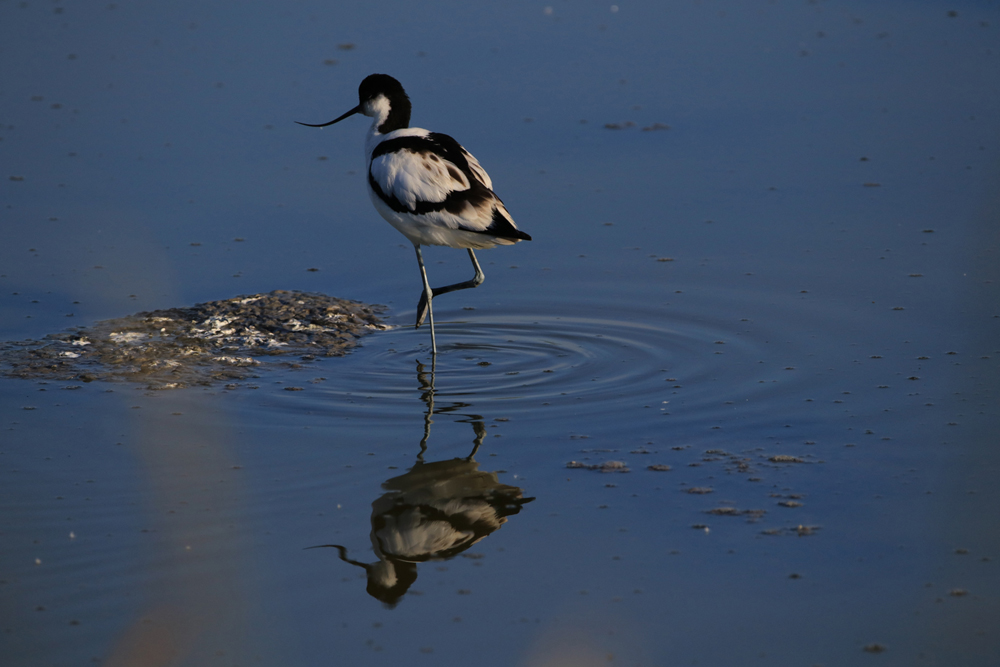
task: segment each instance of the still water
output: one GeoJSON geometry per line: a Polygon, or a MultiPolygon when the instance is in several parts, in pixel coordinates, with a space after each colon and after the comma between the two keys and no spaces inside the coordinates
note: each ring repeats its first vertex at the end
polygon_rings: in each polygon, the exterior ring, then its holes
{"type": "MultiPolygon", "coordinates": [[[[135,382],[0,379],[0,651],[5,665],[824,665],[992,665],[1000,655],[997,404],[1000,333],[998,206],[1000,10],[993,2],[654,2],[529,4],[151,3],[76,4],[0,1],[0,204],[0,339],[17,342],[136,313],[282,289],[308,291],[383,305],[390,330],[372,333],[344,358],[290,358],[240,382],[160,391],[135,382]],[[404,84],[414,105],[413,124],[453,135],[481,160],[517,223],[535,240],[480,253],[486,283],[435,301],[439,354],[432,365],[428,331],[411,328],[421,284],[411,247],[372,210],[364,189],[363,118],[353,118],[320,132],[293,124],[331,119],[355,105],[358,82],[372,72],[389,72],[404,84]]],[[[425,252],[432,285],[470,278],[465,252],[433,247],[425,252]]]]}

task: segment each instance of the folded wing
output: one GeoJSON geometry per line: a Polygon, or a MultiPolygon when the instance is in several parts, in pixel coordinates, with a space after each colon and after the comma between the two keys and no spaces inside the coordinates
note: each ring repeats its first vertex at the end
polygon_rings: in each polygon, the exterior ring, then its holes
{"type": "Polygon", "coordinates": [[[390,137],[377,145],[372,154],[368,177],[373,190],[394,212],[426,217],[429,224],[513,239],[530,239],[528,235],[518,230],[502,202],[491,189],[491,180],[475,158],[450,136],[437,133],[390,137]]]}

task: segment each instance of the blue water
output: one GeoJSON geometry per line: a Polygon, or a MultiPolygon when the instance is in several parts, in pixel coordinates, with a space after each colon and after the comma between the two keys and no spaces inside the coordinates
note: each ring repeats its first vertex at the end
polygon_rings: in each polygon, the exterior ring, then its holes
{"type": "MultiPolygon", "coordinates": [[[[17,3],[0,1],[0,337],[17,341],[132,313],[278,289],[299,289],[387,305],[391,331],[369,335],[353,354],[262,374],[230,390],[221,386],[154,392],[133,384],[0,380],[0,649],[10,665],[479,664],[489,665],[996,664],[998,641],[997,402],[1000,329],[997,215],[1000,18],[997,3],[710,2],[534,5],[263,3],[17,3]],[[411,247],[373,211],[364,189],[362,117],[319,132],[292,122],[324,122],[355,106],[359,80],[379,70],[400,79],[414,103],[413,124],[452,134],[480,159],[529,242],[480,253],[486,283],[434,301],[440,352],[431,378],[428,331],[410,328],[421,286],[411,247]],[[500,489],[520,489],[519,511],[484,520],[440,560],[396,561],[372,548],[421,512],[428,523],[395,538],[447,540],[500,489]],[[392,562],[404,581],[391,605],[367,591],[377,563],[392,562]],[[630,472],[582,469],[614,461],[630,472]]],[[[432,285],[472,276],[464,251],[426,250],[432,285]]]]}

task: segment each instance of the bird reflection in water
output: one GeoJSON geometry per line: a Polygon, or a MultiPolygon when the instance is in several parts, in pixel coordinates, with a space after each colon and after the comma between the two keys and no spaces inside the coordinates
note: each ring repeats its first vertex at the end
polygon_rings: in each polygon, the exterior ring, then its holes
{"type": "Polygon", "coordinates": [[[373,551],[378,560],[371,564],[349,559],[346,547],[332,544],[308,548],[328,547],[337,549],[341,560],[364,569],[367,577],[367,592],[390,608],[395,607],[417,578],[417,565],[423,562],[449,559],[461,553],[495,531],[533,498],[524,498],[522,488],[499,483],[496,472],[482,472],[474,458],[487,433],[482,416],[456,413],[466,418],[458,421],[472,424],[475,435],[472,451],[467,457],[428,462],[424,459],[434,415],[452,413],[470,406],[462,402],[435,409],[434,366],[433,360],[430,372],[418,362],[417,373],[421,388],[421,398],[427,405],[423,435],[415,465],[406,473],[389,479],[381,485],[386,492],[372,503],[371,538],[373,551]]]}

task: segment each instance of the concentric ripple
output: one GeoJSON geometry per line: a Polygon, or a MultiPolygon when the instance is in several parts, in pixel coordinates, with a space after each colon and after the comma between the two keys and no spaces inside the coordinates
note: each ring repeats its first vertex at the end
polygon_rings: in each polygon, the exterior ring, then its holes
{"type": "MultiPolygon", "coordinates": [[[[434,367],[433,380],[436,399],[481,406],[487,402],[502,403],[504,413],[561,405],[592,412],[615,411],[624,406],[651,407],[667,413],[680,399],[690,407],[705,402],[717,403],[721,393],[760,394],[761,359],[768,354],[765,334],[738,328],[735,323],[715,322],[661,309],[601,311],[600,317],[579,316],[587,309],[572,305],[566,307],[573,315],[542,313],[477,313],[467,319],[437,322],[438,354],[434,367]]],[[[402,326],[367,338],[362,348],[330,369],[330,377],[305,394],[294,395],[294,402],[316,398],[327,412],[390,416],[399,411],[411,412],[416,398],[430,387],[432,370],[428,330],[402,326]]],[[[289,396],[287,409],[297,409],[289,396]]]]}

